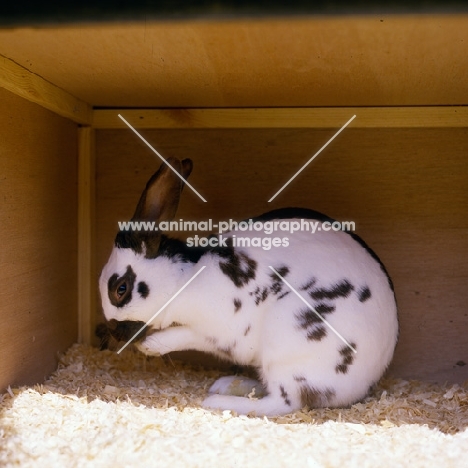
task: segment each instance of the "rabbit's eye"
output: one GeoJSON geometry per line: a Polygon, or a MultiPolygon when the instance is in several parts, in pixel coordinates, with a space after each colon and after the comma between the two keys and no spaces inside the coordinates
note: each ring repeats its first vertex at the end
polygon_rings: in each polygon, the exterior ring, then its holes
{"type": "Polygon", "coordinates": [[[127,286],[125,282],[124,281],[117,289],[117,294],[119,297],[119,298],[123,296],[126,292],[127,290],[127,286]]]}
{"type": "Polygon", "coordinates": [[[131,301],[132,297],[132,291],[135,283],[136,275],[133,271],[130,265],[129,265],[124,275],[120,276],[116,273],[111,276],[108,281],[108,293],[109,299],[112,305],[119,308],[125,306],[131,301]]]}

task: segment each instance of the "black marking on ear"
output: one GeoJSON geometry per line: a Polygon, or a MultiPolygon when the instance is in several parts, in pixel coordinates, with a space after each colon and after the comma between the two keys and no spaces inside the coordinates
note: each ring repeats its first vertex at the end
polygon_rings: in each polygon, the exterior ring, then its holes
{"type": "Polygon", "coordinates": [[[368,286],[364,286],[366,287],[361,288],[359,292],[358,293],[359,300],[360,302],[364,302],[370,298],[371,296],[371,292],[368,286]]]}
{"type": "Polygon", "coordinates": [[[348,368],[354,361],[355,355],[351,347],[357,350],[357,345],[354,343],[350,343],[350,346],[345,346],[341,348],[339,352],[341,359],[341,361],[335,368],[336,373],[341,373],[345,374],[348,372],[348,368]]]}
{"type": "Polygon", "coordinates": [[[249,292],[249,295],[253,296],[255,301],[256,306],[257,305],[261,302],[265,301],[267,299],[268,295],[268,291],[269,291],[267,287],[259,288],[261,287],[257,286],[254,291],[249,292]]]}
{"type": "Polygon", "coordinates": [[[226,260],[225,262],[220,261],[219,265],[222,272],[239,288],[243,287],[256,277],[257,262],[249,257],[244,252],[236,253],[232,245],[232,240],[231,245],[223,248],[216,251],[221,258],[226,260]]]}
{"type": "Polygon", "coordinates": [[[129,264],[124,275],[120,277],[116,274],[114,274],[109,278],[108,283],[108,296],[110,301],[112,305],[119,308],[123,307],[130,302],[135,281],[136,275],[129,264]]]}
{"type": "Polygon", "coordinates": [[[345,298],[349,296],[354,289],[354,287],[348,280],[344,280],[339,283],[335,285],[328,289],[326,288],[319,288],[309,291],[309,295],[310,295],[312,299],[317,300],[327,299],[331,300],[339,298],[345,298]]]}
{"type": "Polygon", "coordinates": [[[242,307],[242,303],[240,299],[236,298],[235,298],[233,302],[234,304],[234,312],[237,313],[240,309],[242,307]]]}
{"type": "Polygon", "coordinates": [[[280,385],[279,388],[280,388],[281,396],[282,397],[284,401],[287,406],[291,406],[291,402],[289,398],[289,396],[285,389],[283,385],[280,385]]]}
{"type": "Polygon", "coordinates": [[[149,293],[149,289],[148,285],[144,282],[143,281],[138,283],[137,290],[141,297],[145,299],[146,298],[148,297],[149,293]]]}

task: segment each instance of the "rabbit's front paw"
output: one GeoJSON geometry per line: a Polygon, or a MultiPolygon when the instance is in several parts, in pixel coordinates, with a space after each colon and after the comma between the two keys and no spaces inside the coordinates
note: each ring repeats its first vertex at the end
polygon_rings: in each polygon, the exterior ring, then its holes
{"type": "Polygon", "coordinates": [[[165,352],[161,352],[161,342],[153,337],[158,333],[154,333],[143,340],[135,343],[135,347],[144,354],[152,356],[159,356],[165,352]]]}

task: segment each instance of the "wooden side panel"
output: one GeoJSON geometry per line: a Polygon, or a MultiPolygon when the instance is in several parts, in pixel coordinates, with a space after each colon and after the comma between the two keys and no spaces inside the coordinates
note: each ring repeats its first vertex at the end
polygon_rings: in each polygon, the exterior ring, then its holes
{"type": "MultiPolygon", "coordinates": [[[[357,231],[382,258],[394,280],[400,312],[401,335],[392,370],[396,376],[441,381],[462,381],[468,378],[468,354],[467,334],[468,326],[468,265],[468,219],[466,212],[468,201],[468,128],[418,129],[356,129],[348,128],[321,154],[271,203],[266,202],[334,133],[335,129],[289,129],[143,130],[142,134],[165,156],[190,157],[195,161],[190,183],[209,201],[205,204],[186,188],[178,216],[186,220],[203,220],[210,217],[216,220],[241,219],[275,208],[287,206],[307,206],[323,212],[337,219],[355,221],[357,231]]],[[[97,269],[106,262],[117,228],[117,221],[129,219],[144,185],[159,164],[154,155],[130,130],[99,130],[97,137],[97,269]]]]}
{"type": "Polygon", "coordinates": [[[91,343],[92,325],[91,323],[95,314],[96,298],[96,283],[92,274],[95,270],[95,183],[95,162],[94,139],[94,130],[89,127],[78,128],[78,342],[87,344],[91,343]]]}
{"type": "Polygon", "coordinates": [[[76,125],[0,88],[0,192],[1,196],[0,205],[0,306],[2,322],[0,329],[0,391],[9,385],[30,384],[40,382],[56,368],[58,354],[77,340],[77,183],[77,148],[76,125]]]}

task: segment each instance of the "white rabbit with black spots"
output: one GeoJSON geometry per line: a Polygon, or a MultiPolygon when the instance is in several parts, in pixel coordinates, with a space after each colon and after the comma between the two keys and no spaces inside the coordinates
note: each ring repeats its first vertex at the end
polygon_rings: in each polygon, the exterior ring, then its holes
{"type": "MultiPolygon", "coordinates": [[[[265,395],[261,398],[233,395],[239,377],[224,377],[215,382],[203,404],[207,408],[233,411],[239,414],[278,415],[293,412],[302,408],[347,406],[362,399],[383,374],[391,361],[398,338],[397,310],[392,283],[382,263],[360,238],[347,232],[318,230],[314,233],[299,231],[288,235],[289,246],[273,247],[268,250],[261,247],[236,247],[231,240],[221,247],[191,248],[183,241],[171,238],[157,231],[119,231],[109,259],[102,272],[99,283],[104,314],[111,334],[121,340],[127,340],[191,279],[202,266],[206,267],[150,324],[135,345],[146,355],[162,355],[173,351],[197,350],[211,353],[240,365],[253,366],[257,371],[265,395]]],[[[161,222],[174,219],[184,182],[168,167],[168,163],[185,179],[191,174],[192,161],[169,158],[150,179],[141,197],[132,220],[161,222]]],[[[322,222],[330,219],[312,210],[290,208],[270,212],[254,219],[261,222],[310,218],[322,222]]],[[[258,237],[260,232],[232,231],[226,237],[258,237]]]]}

